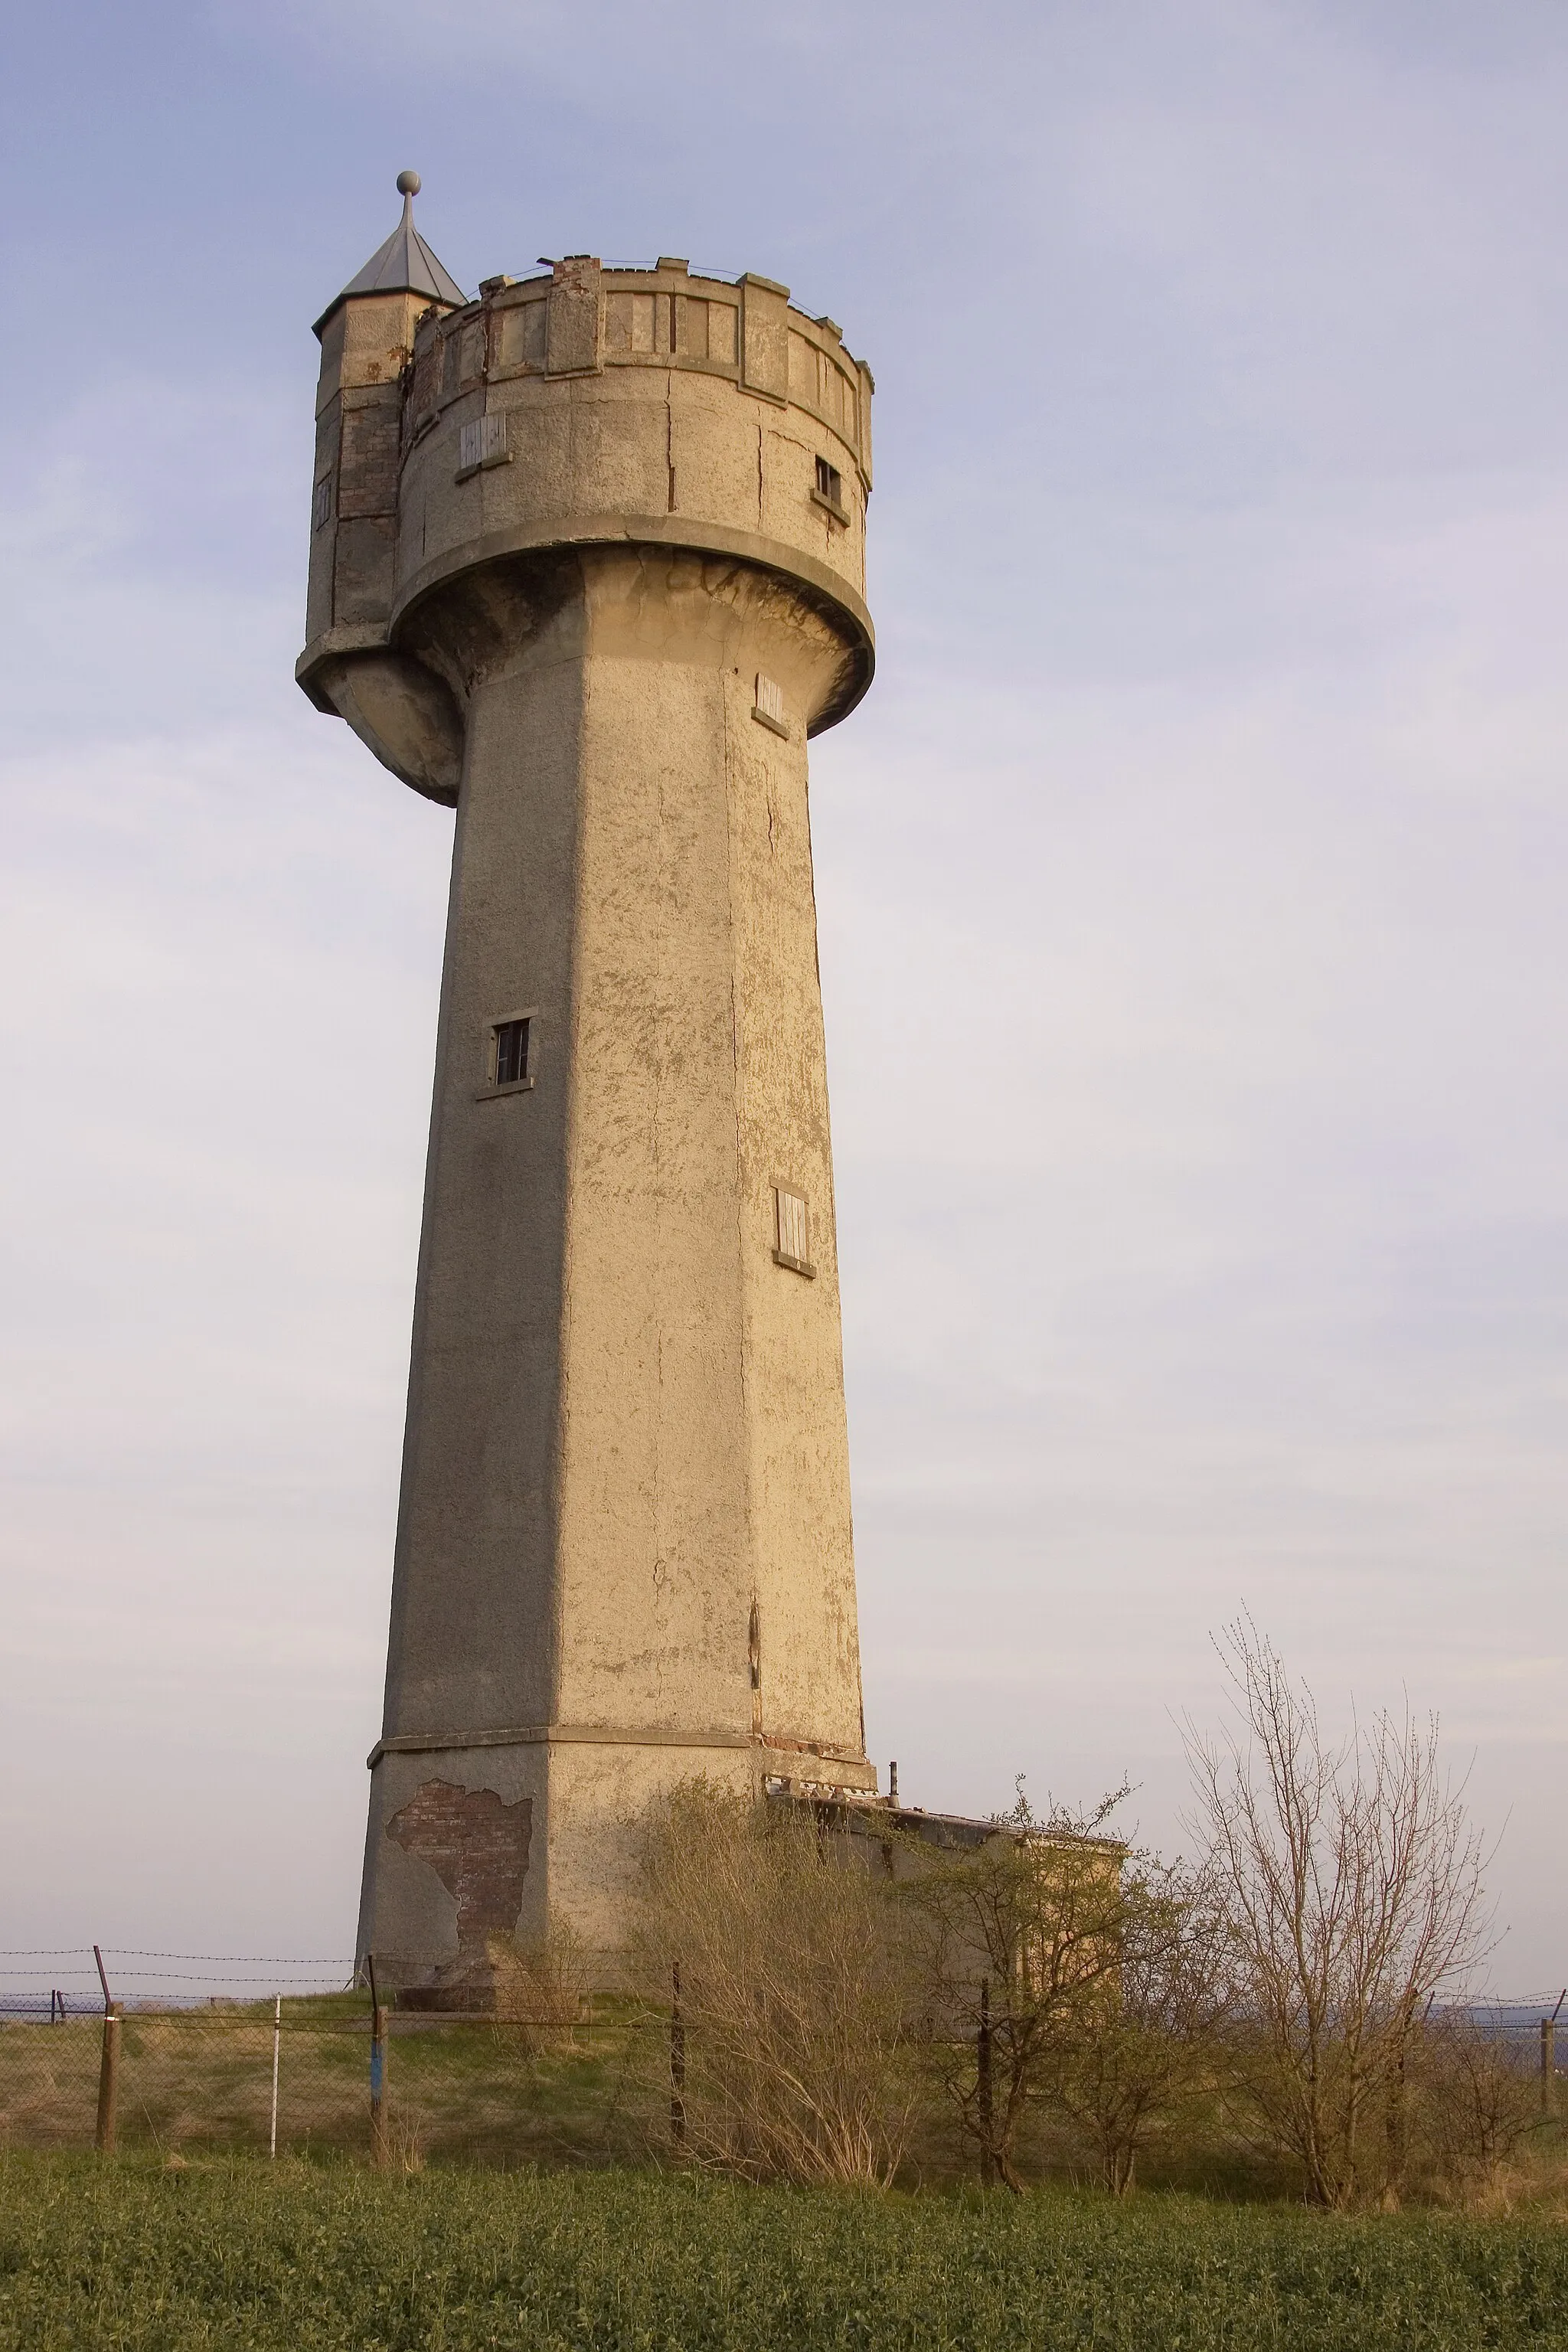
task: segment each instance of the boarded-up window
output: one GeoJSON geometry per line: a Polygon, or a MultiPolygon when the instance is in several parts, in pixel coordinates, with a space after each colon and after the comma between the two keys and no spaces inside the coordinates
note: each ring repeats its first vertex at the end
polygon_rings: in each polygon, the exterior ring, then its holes
{"type": "Polygon", "coordinates": [[[508,417],[505,412],[480,416],[465,424],[460,427],[458,479],[479,469],[508,462],[510,455],[508,446],[508,417]]]}
{"type": "Polygon", "coordinates": [[[775,1263],[810,1278],[816,1272],[810,1261],[807,1206],[804,1196],[789,1187],[774,1186],[776,1241],[773,1255],[775,1263]]]}
{"type": "Polygon", "coordinates": [[[785,714],[783,690],[778,682],[763,672],[756,673],[753,718],[768,729],[787,739],[789,730],[785,714]]]}

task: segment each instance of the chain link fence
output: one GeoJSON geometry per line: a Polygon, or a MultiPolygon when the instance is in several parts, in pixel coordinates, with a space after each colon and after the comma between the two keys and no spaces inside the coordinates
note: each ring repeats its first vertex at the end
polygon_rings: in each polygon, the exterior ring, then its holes
{"type": "MultiPolygon", "coordinates": [[[[668,2129],[670,2018],[632,1999],[586,1991],[535,2015],[374,2010],[368,1989],[275,1992],[270,2000],[236,1998],[237,1975],[217,1976],[225,1992],[199,1992],[201,1960],[165,1954],[129,1956],[104,1951],[105,1982],[131,1988],[91,2002],[73,1954],[36,1955],[53,1981],[0,1989],[0,2146],[66,2150],[114,2146],[171,2156],[190,2151],[363,2152],[378,2162],[411,2166],[430,2158],[507,2166],[534,2161],[611,2162],[646,2148],[649,2130],[668,2129]],[[127,1958],[164,1964],[131,1972],[127,1958]]],[[[289,1984],[332,1964],[289,1963],[289,1984]]]]}
{"type": "MultiPolygon", "coordinates": [[[[374,2005],[350,1962],[265,1961],[85,1948],[81,1951],[0,1955],[0,2147],[58,2149],[121,2147],[171,2157],[189,2152],[360,2153],[381,2164],[410,2168],[428,2158],[505,2166],[536,2162],[606,2163],[628,2159],[679,2138],[685,2038],[679,2011],[602,1990],[577,1992],[499,2016],[374,2005]]],[[[1554,1992],[1458,2004],[1451,2011],[1501,2049],[1520,2074],[1539,2074],[1542,2113],[1564,2112],[1558,2053],[1568,2063],[1568,1997],[1554,1992]]],[[[609,1980],[608,1955],[588,1955],[590,1979],[609,1980]]]]}

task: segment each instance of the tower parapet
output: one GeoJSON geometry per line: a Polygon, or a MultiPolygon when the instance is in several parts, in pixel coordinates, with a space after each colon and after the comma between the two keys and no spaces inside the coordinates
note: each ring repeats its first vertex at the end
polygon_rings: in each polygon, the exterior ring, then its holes
{"type": "Polygon", "coordinates": [[[383,1732],[374,1748],[360,1949],[426,1997],[473,1999],[490,1934],[538,1935],[557,1916],[601,1948],[620,1938],[633,1820],[660,1790],[700,1773],[733,1786],[875,1799],[861,1709],[830,1142],[807,795],[806,740],[852,709],[872,675],[863,568],[872,380],[830,320],[807,319],[771,280],[701,278],[670,258],[640,271],[573,256],[522,281],[491,278],[469,302],[416,236],[405,222],[324,316],[304,688],[410,785],[458,809],[413,1344],[383,1732]]]}
{"type": "Polygon", "coordinates": [[[871,369],[847,353],[837,323],[793,309],[786,288],[751,273],[734,281],[692,275],[685,262],[663,257],[654,268],[605,268],[593,257],[568,257],[537,278],[487,279],[476,301],[453,302],[451,293],[348,288],[317,326],[322,343],[307,641],[296,675],[317,707],[344,715],[395,774],[433,797],[455,803],[461,759],[461,700],[442,696],[418,617],[422,604],[458,574],[543,549],[636,544],[731,557],[791,579],[841,641],[839,671],[805,723],[815,734],[852,709],[871,680],[874,638],[865,598],[865,517],[871,487],[871,369]]]}

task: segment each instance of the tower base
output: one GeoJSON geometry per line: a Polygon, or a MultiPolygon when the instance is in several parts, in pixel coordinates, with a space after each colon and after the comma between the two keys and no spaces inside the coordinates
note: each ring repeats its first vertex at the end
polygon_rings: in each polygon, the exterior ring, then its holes
{"type": "Polygon", "coordinates": [[[626,1925],[634,1905],[644,1820],[662,1797],[699,1778],[731,1792],[854,1802],[877,1801],[877,1771],[862,1758],[715,1734],[706,1740],[555,1726],[474,1738],[468,1746],[387,1741],[372,1752],[373,1782],[358,1953],[374,1953],[378,1982],[396,1989],[405,2006],[484,2011],[494,2005],[494,1943],[540,1947],[563,1927],[578,1941],[589,1977],[606,1985],[616,1980],[626,1925]]]}

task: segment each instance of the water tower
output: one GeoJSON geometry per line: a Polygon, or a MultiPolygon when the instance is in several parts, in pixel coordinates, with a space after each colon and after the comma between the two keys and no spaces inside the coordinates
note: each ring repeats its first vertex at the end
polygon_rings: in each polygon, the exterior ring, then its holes
{"type": "MultiPolygon", "coordinates": [[[[411,173],[401,226],[323,313],[303,689],[409,786],[457,811],[382,1729],[374,1748],[360,1942],[416,1999],[463,2000],[481,1993],[488,1940],[567,1918],[592,1947],[617,1944],[637,1818],[659,1790],[699,1775],[739,1789],[876,1794],[864,1753],[831,1160],[807,788],[807,740],[853,710],[873,673],[863,570],[873,381],[830,319],[805,316],[770,278],[696,276],[681,259],[623,269],[574,255],[465,296],[413,228],[411,173]]],[[[345,1040],[349,1083],[374,1082],[359,1044],[345,1040]]]]}

